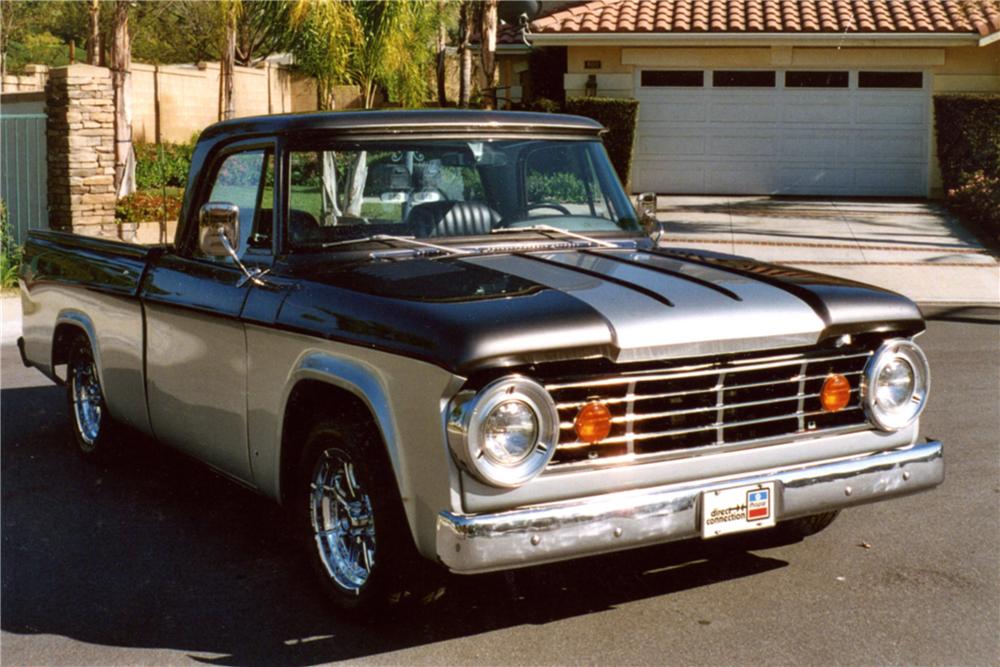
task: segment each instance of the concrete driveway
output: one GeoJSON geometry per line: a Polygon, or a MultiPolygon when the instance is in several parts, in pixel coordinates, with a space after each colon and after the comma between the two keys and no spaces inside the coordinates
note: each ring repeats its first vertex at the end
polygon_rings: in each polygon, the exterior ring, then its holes
{"type": "Polygon", "coordinates": [[[942,205],[930,201],[815,199],[732,196],[659,196],[657,217],[665,224],[664,245],[715,250],[828,273],[881,286],[906,295],[922,304],[949,303],[1000,305],[1000,263],[942,205]]]}

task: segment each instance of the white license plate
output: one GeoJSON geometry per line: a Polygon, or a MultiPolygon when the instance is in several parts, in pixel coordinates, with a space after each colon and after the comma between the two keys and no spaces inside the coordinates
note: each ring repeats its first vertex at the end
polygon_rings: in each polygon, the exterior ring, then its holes
{"type": "Polygon", "coordinates": [[[702,517],[701,526],[703,538],[710,538],[732,533],[748,531],[768,527],[775,525],[774,499],[774,482],[749,485],[720,490],[703,492],[702,497],[702,517]]]}

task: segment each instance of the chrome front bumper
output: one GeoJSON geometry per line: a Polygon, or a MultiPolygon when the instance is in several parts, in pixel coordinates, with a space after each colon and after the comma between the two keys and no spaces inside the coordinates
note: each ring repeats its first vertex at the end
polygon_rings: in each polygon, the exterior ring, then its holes
{"type": "Polygon", "coordinates": [[[761,471],[755,474],[664,486],[536,506],[492,514],[460,515],[442,511],[437,520],[437,555],[452,572],[469,574],[533,565],[700,536],[700,496],[706,491],[769,482],[775,482],[775,517],[780,521],[920,492],[942,483],[944,476],[943,445],[935,440],[857,457],[822,461],[801,466],[761,471]]]}

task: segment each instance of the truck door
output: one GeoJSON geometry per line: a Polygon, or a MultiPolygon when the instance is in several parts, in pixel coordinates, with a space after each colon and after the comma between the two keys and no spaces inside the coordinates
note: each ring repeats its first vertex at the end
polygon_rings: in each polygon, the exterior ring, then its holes
{"type": "Polygon", "coordinates": [[[240,207],[237,253],[248,268],[267,268],[273,260],[272,237],[275,203],[273,143],[233,145],[213,159],[186,212],[185,239],[178,239],[177,251],[164,254],[148,273],[141,289],[146,321],[146,390],[152,429],[157,438],[188,453],[233,477],[251,482],[252,476],[247,443],[247,371],[246,338],[241,314],[252,285],[233,259],[206,256],[199,251],[197,239],[199,209],[207,202],[227,202],[240,207]]]}

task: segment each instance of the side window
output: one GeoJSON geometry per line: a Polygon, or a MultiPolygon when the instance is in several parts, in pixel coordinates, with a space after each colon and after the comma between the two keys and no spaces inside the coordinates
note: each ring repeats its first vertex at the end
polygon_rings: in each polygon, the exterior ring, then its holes
{"type": "MultiPolygon", "coordinates": [[[[223,161],[216,172],[207,201],[230,203],[239,207],[240,235],[237,246],[239,255],[244,255],[248,248],[270,249],[273,231],[274,161],[272,152],[262,148],[228,155],[223,161]]],[[[217,261],[231,262],[230,258],[222,258],[217,261]]]]}

